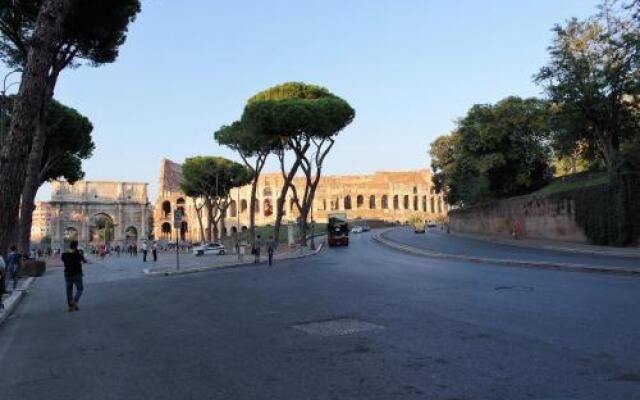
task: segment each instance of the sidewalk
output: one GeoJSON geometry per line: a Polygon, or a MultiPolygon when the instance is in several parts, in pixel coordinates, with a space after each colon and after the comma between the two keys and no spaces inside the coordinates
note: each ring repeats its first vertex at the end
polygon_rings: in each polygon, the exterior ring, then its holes
{"type": "MultiPolygon", "coordinates": [[[[2,294],[2,303],[4,304],[4,308],[0,312],[0,325],[4,322],[15,309],[18,305],[34,280],[35,278],[31,277],[27,277],[19,280],[16,290],[14,290],[7,288],[8,293],[2,294]]],[[[9,286],[12,286],[12,283],[9,283],[9,286]]]]}
{"type": "Polygon", "coordinates": [[[500,236],[483,235],[467,233],[452,232],[451,235],[455,237],[460,237],[513,246],[540,249],[585,254],[590,254],[608,256],[638,258],[640,261],[640,247],[620,247],[600,246],[570,242],[546,240],[542,239],[521,239],[517,240],[500,236]]]}
{"type": "Polygon", "coordinates": [[[480,239],[475,237],[458,235],[448,235],[437,230],[431,230],[425,235],[416,235],[412,229],[395,228],[386,230],[375,235],[373,239],[386,246],[398,250],[416,255],[427,257],[487,264],[556,269],[569,271],[592,272],[603,272],[623,274],[640,274],[640,257],[635,256],[633,252],[597,252],[592,248],[583,249],[580,245],[562,247],[562,244],[555,243],[553,247],[546,248],[538,246],[534,247],[532,241],[527,241],[524,245],[516,246],[510,241],[496,241],[485,238],[480,239]]]}
{"type": "MultiPolygon", "coordinates": [[[[149,268],[144,269],[144,274],[148,277],[177,275],[208,271],[225,269],[244,266],[255,266],[254,260],[254,256],[249,253],[242,256],[239,261],[237,254],[227,254],[223,256],[212,256],[216,258],[207,258],[212,261],[206,265],[198,265],[191,263],[183,266],[178,270],[175,265],[166,265],[149,268]]],[[[312,250],[308,247],[298,247],[274,253],[274,264],[278,261],[293,259],[303,258],[317,254],[325,248],[324,240],[316,244],[316,250],[312,250]]],[[[266,253],[262,251],[260,265],[267,264],[268,258],[266,253]]],[[[206,256],[203,256],[199,259],[207,260],[206,256]]]]}

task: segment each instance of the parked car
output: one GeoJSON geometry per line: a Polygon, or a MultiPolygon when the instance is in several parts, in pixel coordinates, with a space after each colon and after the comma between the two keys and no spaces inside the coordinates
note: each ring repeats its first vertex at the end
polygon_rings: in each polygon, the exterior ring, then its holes
{"type": "Polygon", "coordinates": [[[430,228],[432,228],[437,227],[437,226],[436,222],[430,220],[427,222],[427,226],[430,228]]]}
{"type": "Polygon", "coordinates": [[[364,224],[360,227],[362,227],[363,232],[368,232],[372,229],[367,225],[369,224],[364,224]]]}
{"type": "Polygon", "coordinates": [[[216,243],[209,243],[201,246],[197,246],[192,249],[194,255],[199,256],[210,254],[221,255],[225,255],[225,248],[222,244],[216,243]]]}
{"type": "Polygon", "coordinates": [[[351,233],[362,233],[364,231],[362,226],[355,226],[351,229],[351,233]]]}

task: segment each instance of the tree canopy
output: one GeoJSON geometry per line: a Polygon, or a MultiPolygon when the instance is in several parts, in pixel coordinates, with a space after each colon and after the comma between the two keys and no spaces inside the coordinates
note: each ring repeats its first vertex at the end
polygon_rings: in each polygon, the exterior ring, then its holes
{"type": "MultiPolygon", "coordinates": [[[[186,159],[182,167],[182,175],[181,189],[186,195],[194,198],[198,197],[203,199],[204,206],[207,210],[208,225],[213,228],[213,232],[209,231],[208,240],[212,239],[211,232],[214,240],[218,238],[218,223],[224,216],[230,201],[229,197],[231,188],[247,185],[253,179],[253,170],[239,163],[221,157],[199,156],[186,159]]],[[[199,212],[198,217],[201,222],[201,216],[199,212]]]]}
{"type": "Polygon", "coordinates": [[[549,164],[551,152],[548,142],[550,133],[545,102],[537,99],[523,99],[516,97],[509,97],[493,105],[474,105],[469,111],[466,116],[458,121],[457,128],[452,134],[440,137],[432,143],[430,152],[434,171],[434,182],[439,190],[447,189],[447,201],[451,204],[473,204],[494,199],[524,194],[539,188],[548,183],[553,174],[549,164]]]}
{"type": "MultiPolygon", "coordinates": [[[[83,59],[93,65],[97,65],[112,62],[117,58],[119,46],[123,44],[126,38],[128,24],[133,21],[141,8],[139,0],[93,0],[89,1],[74,1],[71,10],[64,23],[63,36],[57,46],[59,52],[55,61],[64,67],[75,59],[83,59]]],[[[19,67],[24,64],[36,22],[43,0],[23,0],[19,1],[0,1],[0,56],[10,67],[19,67]]]]}
{"type": "Polygon", "coordinates": [[[215,140],[221,145],[226,146],[233,150],[237,151],[244,160],[262,154],[269,154],[272,150],[274,146],[274,139],[259,132],[251,132],[243,125],[242,121],[236,121],[229,125],[224,125],[214,133],[215,140]]]}
{"type": "Polygon", "coordinates": [[[90,157],[95,147],[91,135],[93,127],[89,119],[82,115],[77,111],[54,100],[50,105],[47,117],[47,131],[40,177],[40,182],[63,178],[71,183],[83,178],[82,161],[90,157]]]}
{"type": "Polygon", "coordinates": [[[324,88],[299,82],[290,82],[275,86],[257,94],[249,99],[244,111],[242,120],[252,132],[280,138],[284,141],[301,136],[312,138],[329,138],[335,135],[350,123],[356,114],[353,108],[344,100],[334,95],[324,88]]]}
{"type": "Polygon", "coordinates": [[[600,14],[585,20],[572,19],[563,26],[558,24],[554,29],[555,36],[550,49],[550,62],[536,75],[536,81],[543,85],[554,106],[553,110],[556,117],[554,140],[556,149],[561,153],[570,154],[577,145],[585,146],[592,158],[598,155],[604,160],[609,170],[614,170],[622,143],[637,134],[640,115],[639,101],[640,97],[640,25],[630,17],[627,9],[618,2],[602,4],[600,14]]]}
{"type": "Polygon", "coordinates": [[[231,188],[246,185],[251,181],[252,175],[252,171],[245,166],[236,162],[221,157],[201,156],[197,156],[186,159],[182,167],[182,171],[183,179],[181,183],[181,188],[186,195],[193,197],[203,197],[211,199],[227,197],[231,188]]]}

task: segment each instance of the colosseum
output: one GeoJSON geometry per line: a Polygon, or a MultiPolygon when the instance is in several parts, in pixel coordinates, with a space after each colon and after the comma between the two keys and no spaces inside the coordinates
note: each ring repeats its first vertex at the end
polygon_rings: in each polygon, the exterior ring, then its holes
{"type": "MultiPolygon", "coordinates": [[[[431,180],[431,172],[427,169],[405,172],[376,172],[372,175],[342,176],[326,176],[322,178],[316,193],[313,208],[313,219],[318,222],[326,222],[328,214],[332,212],[346,212],[348,219],[378,220],[390,222],[405,222],[417,215],[426,220],[441,220],[446,216],[447,207],[441,194],[436,193],[431,180]]],[[[194,200],[184,195],[180,189],[181,176],[181,165],[167,159],[162,159],[160,167],[158,193],[153,212],[154,227],[153,231],[155,239],[172,240],[176,239],[173,227],[173,210],[181,209],[183,216],[178,239],[186,241],[201,241],[199,225],[194,200]]],[[[283,180],[281,173],[264,173],[260,176],[257,191],[256,218],[256,226],[273,224],[275,220],[275,205],[283,180]]],[[[226,218],[224,230],[228,236],[239,230],[246,230],[249,224],[248,206],[250,197],[251,187],[245,186],[231,191],[231,201],[226,218]]],[[[289,191],[286,203],[284,221],[295,221],[298,215],[289,191]]],[[[294,184],[303,191],[305,180],[301,177],[295,179],[294,184]]]]}

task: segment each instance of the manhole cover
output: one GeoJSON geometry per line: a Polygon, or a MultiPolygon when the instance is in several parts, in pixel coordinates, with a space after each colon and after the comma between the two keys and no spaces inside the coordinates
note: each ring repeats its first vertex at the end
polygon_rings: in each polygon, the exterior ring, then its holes
{"type": "Polygon", "coordinates": [[[384,329],[383,326],[351,318],[340,318],[330,320],[311,322],[302,324],[294,325],[293,328],[303,331],[309,334],[324,336],[335,336],[346,335],[373,330],[384,329]]]}
{"type": "Polygon", "coordinates": [[[499,286],[494,288],[494,290],[499,291],[514,291],[527,292],[531,292],[535,289],[533,287],[525,286],[499,286]]]}

